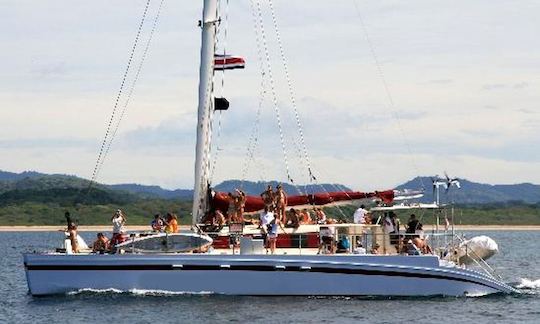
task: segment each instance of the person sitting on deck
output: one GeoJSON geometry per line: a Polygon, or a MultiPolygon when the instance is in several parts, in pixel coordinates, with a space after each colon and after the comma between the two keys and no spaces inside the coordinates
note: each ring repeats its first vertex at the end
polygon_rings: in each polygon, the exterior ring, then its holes
{"type": "Polygon", "coordinates": [[[370,252],[371,254],[375,254],[376,255],[380,254],[380,245],[377,243],[375,243],[372,248],[370,252]]]}
{"type": "Polygon", "coordinates": [[[322,253],[327,254],[325,253],[334,254],[336,249],[334,237],[335,233],[335,228],[332,226],[323,226],[325,227],[320,227],[320,229],[319,233],[321,241],[319,245],[319,249],[318,254],[322,253]]]}
{"type": "Polygon", "coordinates": [[[412,239],[412,244],[417,247],[422,254],[432,254],[432,250],[430,246],[428,245],[427,240],[426,238],[422,238],[416,237],[412,239]]]}
{"type": "Polygon", "coordinates": [[[317,224],[326,224],[327,219],[326,215],[322,209],[323,208],[317,208],[315,209],[316,215],[317,224]]]}
{"type": "Polygon", "coordinates": [[[286,209],[288,201],[287,200],[287,195],[283,189],[281,183],[276,186],[275,198],[274,196],[275,201],[275,205],[276,211],[275,209],[276,217],[278,218],[284,223],[286,223],[286,209]]]}
{"type": "Polygon", "coordinates": [[[349,253],[350,247],[350,242],[347,236],[348,235],[342,235],[337,244],[336,254],[337,253],[349,253]]]}
{"type": "Polygon", "coordinates": [[[107,237],[102,233],[100,232],[101,233],[97,233],[97,238],[92,245],[92,250],[93,252],[102,254],[108,251],[109,251],[110,247],[109,241],[107,237]]]}
{"type": "Polygon", "coordinates": [[[368,212],[364,215],[364,224],[366,225],[373,224],[373,221],[372,214],[368,212]]]}
{"type": "MultiPolygon", "coordinates": [[[[298,228],[300,225],[300,216],[298,212],[298,211],[293,208],[291,208],[288,213],[287,220],[286,227],[298,228]]],[[[280,218],[279,217],[276,213],[274,216],[278,218],[280,218]]]]}
{"type": "Polygon", "coordinates": [[[159,213],[158,213],[154,215],[154,219],[152,220],[151,225],[152,231],[158,232],[162,232],[164,228],[165,222],[159,213]]]}
{"type": "Polygon", "coordinates": [[[226,224],[226,220],[225,217],[221,211],[217,209],[214,214],[214,216],[212,219],[212,223],[215,227],[216,225],[220,231],[222,227],[226,224]]]}
{"type": "Polygon", "coordinates": [[[410,255],[420,255],[422,254],[420,248],[412,241],[414,240],[409,239],[407,243],[407,254],[410,255]]]}
{"type": "Polygon", "coordinates": [[[356,254],[366,254],[367,252],[365,248],[364,248],[362,243],[361,240],[357,240],[356,244],[356,248],[354,248],[353,253],[356,254]]]}
{"type": "Polygon", "coordinates": [[[310,213],[307,209],[303,209],[300,215],[301,216],[300,223],[301,224],[312,224],[312,219],[310,213]]]}
{"type": "Polygon", "coordinates": [[[168,233],[177,233],[178,231],[178,224],[177,217],[176,215],[171,213],[167,213],[166,220],[165,232],[168,233]]]}

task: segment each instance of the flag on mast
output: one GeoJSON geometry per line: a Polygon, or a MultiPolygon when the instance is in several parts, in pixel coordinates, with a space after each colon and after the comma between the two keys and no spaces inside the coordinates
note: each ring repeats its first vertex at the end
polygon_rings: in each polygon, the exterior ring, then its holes
{"type": "Polygon", "coordinates": [[[217,54],[215,54],[214,57],[214,70],[218,70],[241,69],[245,68],[245,61],[243,57],[237,56],[217,54]]]}

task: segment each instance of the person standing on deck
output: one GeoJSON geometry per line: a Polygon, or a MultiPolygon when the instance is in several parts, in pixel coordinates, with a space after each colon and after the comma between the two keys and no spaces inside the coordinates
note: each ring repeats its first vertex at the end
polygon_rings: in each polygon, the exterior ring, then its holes
{"type": "Polygon", "coordinates": [[[73,254],[74,253],[79,253],[79,249],[77,237],[78,237],[77,230],[77,226],[75,222],[71,219],[70,214],[70,213],[66,211],[65,213],[65,217],[67,222],[67,232],[69,236],[70,241],[73,254]]]}
{"type": "Polygon", "coordinates": [[[389,235],[390,244],[394,245],[398,244],[399,235],[397,233],[396,235],[397,231],[396,225],[394,220],[396,216],[394,212],[390,211],[389,213],[386,213],[383,221],[384,229],[385,233],[389,235]]]}
{"type": "Polygon", "coordinates": [[[269,226],[268,227],[268,233],[267,233],[269,245],[270,246],[271,254],[274,254],[275,252],[279,228],[281,228],[284,233],[286,231],[285,230],[280,220],[276,218],[273,218],[270,222],[269,226]]]}
{"type": "Polygon", "coordinates": [[[408,234],[407,238],[412,238],[417,236],[414,235],[419,228],[420,230],[422,226],[420,222],[416,219],[416,215],[415,214],[411,214],[408,223],[407,222],[406,234],[408,234]]]}
{"type": "Polygon", "coordinates": [[[269,211],[273,212],[275,208],[275,194],[273,190],[271,185],[268,185],[266,190],[260,195],[262,199],[265,206],[266,207],[267,207],[269,211]]]}
{"type": "Polygon", "coordinates": [[[123,212],[119,209],[113,214],[111,220],[113,227],[113,235],[111,241],[111,246],[113,246],[119,243],[121,243],[125,241],[124,234],[125,234],[125,230],[124,226],[126,222],[126,217],[123,212]]]}
{"type": "Polygon", "coordinates": [[[236,221],[236,214],[235,203],[236,199],[234,195],[230,192],[229,192],[227,197],[228,199],[227,219],[227,223],[237,222],[236,221]]]}
{"type": "Polygon", "coordinates": [[[246,195],[242,190],[236,189],[236,196],[234,202],[236,218],[235,222],[239,222],[243,224],[244,224],[244,219],[243,215],[246,201],[246,195]]]}
{"type": "Polygon", "coordinates": [[[283,189],[281,184],[278,184],[276,188],[275,199],[276,212],[276,216],[282,223],[286,224],[286,214],[287,200],[287,196],[284,190],[283,189]]]}
{"type": "Polygon", "coordinates": [[[368,212],[365,208],[365,205],[362,204],[355,212],[353,216],[353,220],[355,224],[366,224],[366,220],[365,217],[368,212]]]}

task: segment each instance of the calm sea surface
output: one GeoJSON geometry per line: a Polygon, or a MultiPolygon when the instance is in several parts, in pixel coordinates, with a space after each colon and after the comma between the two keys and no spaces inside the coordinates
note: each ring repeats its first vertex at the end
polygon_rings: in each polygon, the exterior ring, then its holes
{"type": "MultiPolygon", "coordinates": [[[[540,231],[522,232],[504,232],[468,233],[468,237],[475,235],[486,234],[497,241],[501,252],[490,260],[491,264],[505,280],[515,286],[527,286],[523,294],[506,296],[491,296],[476,298],[394,298],[390,299],[291,297],[236,297],[205,295],[174,295],[141,293],[87,292],[63,296],[43,297],[33,297],[28,294],[22,261],[22,252],[50,249],[58,245],[64,234],[57,232],[0,233],[0,323],[63,323],[94,322],[109,323],[212,322],[362,322],[377,323],[403,322],[416,323],[448,323],[471,322],[479,323],[500,322],[540,323],[540,231]]],[[[81,233],[88,242],[95,237],[95,233],[81,233]]]]}

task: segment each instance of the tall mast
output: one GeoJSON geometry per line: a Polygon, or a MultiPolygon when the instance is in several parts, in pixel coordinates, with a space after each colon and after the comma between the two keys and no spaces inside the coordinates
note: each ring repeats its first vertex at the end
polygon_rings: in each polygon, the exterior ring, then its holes
{"type": "Polygon", "coordinates": [[[217,17],[217,0],[204,0],[202,19],[200,23],[202,32],[202,39],[200,57],[199,89],[198,115],[196,149],[194,190],[192,216],[192,224],[196,224],[208,207],[208,194],[209,181],[210,141],[211,137],[210,130],[210,125],[212,116],[213,98],[213,76],[215,44],[217,17]]]}

